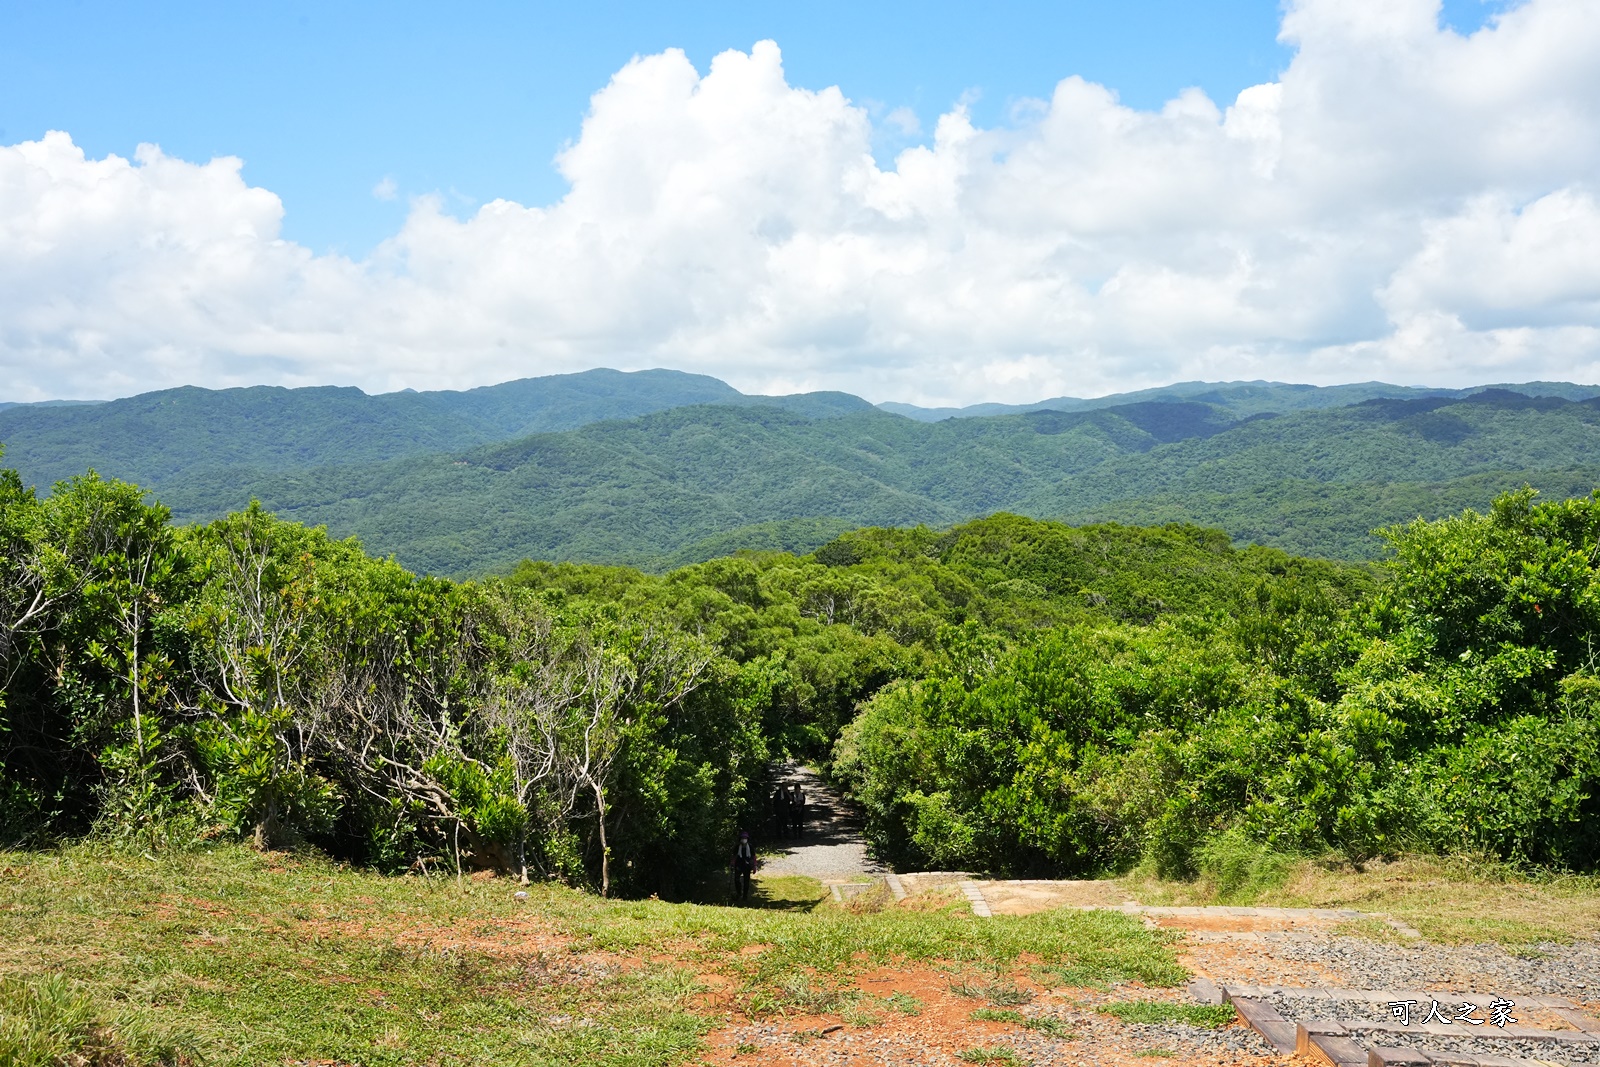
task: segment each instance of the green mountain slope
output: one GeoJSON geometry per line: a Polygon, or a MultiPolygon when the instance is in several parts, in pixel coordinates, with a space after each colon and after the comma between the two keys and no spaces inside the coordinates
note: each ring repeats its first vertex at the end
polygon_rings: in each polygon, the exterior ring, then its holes
{"type": "Polygon", "coordinates": [[[1487,504],[1496,492],[1528,482],[1564,497],[1600,484],[1600,404],[1491,391],[1460,399],[1373,401],[1351,407],[1231,421],[1213,406],[1155,402],[1077,413],[1048,411],[927,424],[872,410],[819,419],[767,406],[697,406],[448,454],[414,456],[377,464],[283,470],[240,468],[183,476],[156,487],[181,518],[200,519],[242,506],[254,495],[281,515],[360,535],[373,550],[396,553],[407,565],[450,574],[502,569],[525,557],[627,563],[658,569],[749,547],[805,551],[850,526],[942,525],[1001,510],[1080,521],[1193,522],[1221,527],[1237,538],[1334,558],[1372,558],[1381,548],[1370,532],[1375,526],[1487,504]]]}
{"type": "MultiPolygon", "coordinates": [[[[822,419],[763,405],[689,407],[448,455],[409,457],[381,464],[284,470],[249,467],[201,472],[170,480],[156,488],[181,519],[201,519],[243,506],[253,495],[282,516],[359,534],[375,550],[396,552],[410,566],[455,573],[508,566],[524,557],[622,562],[654,567],[745,544],[726,540],[728,530],[801,520],[831,520],[797,540],[792,526],[782,536],[795,548],[815,547],[847,525],[943,524],[998,510],[1070,473],[1167,442],[1215,434],[1232,426],[1204,405],[1153,404],[1078,414],[1046,412],[1002,419],[957,420],[930,426],[871,409],[822,419]]],[[[775,533],[751,531],[749,547],[763,547],[775,533]]]]}
{"type": "Polygon", "coordinates": [[[1120,456],[1085,476],[1073,476],[1017,502],[1025,513],[1129,521],[1183,520],[1224,524],[1235,535],[1346,558],[1369,554],[1362,531],[1376,524],[1426,514],[1441,514],[1486,502],[1497,491],[1529,483],[1559,494],[1587,491],[1600,464],[1600,400],[1573,402],[1490,389],[1462,399],[1376,400],[1343,408],[1242,423],[1223,435],[1166,444],[1135,460],[1120,456]]]}
{"type": "MultiPolygon", "coordinates": [[[[1498,492],[1527,483],[1564,498],[1600,485],[1600,402],[1490,390],[1239,417],[1223,405],[1151,400],[1105,408],[923,422],[888,413],[845,393],[749,398],[713,380],[666,372],[592,372],[462,393],[365,395],[353,390],[176,390],[84,408],[0,410],[8,464],[38,483],[93,467],[147,486],[183,520],[204,520],[245,506],[253,496],[284,517],[327,526],[421,570],[460,575],[508,568],[523,558],[627,563],[658,570],[748,548],[805,552],[856,526],[947,525],[1001,510],[1080,522],[1186,522],[1219,527],[1237,539],[1324,557],[1364,560],[1381,552],[1373,527],[1485,505],[1498,492]],[[648,414],[511,437],[507,426],[554,424],[648,403],[667,405],[648,414]],[[701,393],[714,394],[715,404],[677,404],[701,393]]],[[[1265,400],[1226,385],[1217,394],[1237,406],[1265,400]]]]}
{"type": "Polygon", "coordinates": [[[6,447],[6,464],[19,470],[28,482],[45,486],[93,466],[104,474],[158,487],[177,476],[244,466],[276,469],[374,463],[410,455],[456,451],[536,433],[566,430],[597,421],[632,417],[687,405],[713,403],[776,406],[819,417],[871,408],[865,400],[842,393],[817,393],[786,397],[748,397],[715,378],[666,370],[633,372],[597,371],[532,378],[461,392],[403,392],[370,396],[354,388],[321,387],[294,389],[264,387],[218,390],[184,387],[98,404],[0,405],[0,440],[6,447]]]}
{"type": "Polygon", "coordinates": [[[1372,401],[1348,407],[1240,423],[1223,438],[1187,441],[1134,462],[1109,465],[1094,483],[1075,483],[1044,499],[1053,507],[1067,501],[1112,499],[1180,488],[1237,491],[1263,479],[1298,478],[1327,482],[1354,482],[1443,479],[1503,466],[1521,469],[1564,467],[1599,459],[1600,402],[1527,397],[1493,390],[1460,400],[1372,401]]]}
{"type": "Polygon", "coordinates": [[[1463,398],[1481,391],[1501,389],[1532,396],[1580,400],[1600,396],[1600,387],[1551,382],[1483,386],[1461,389],[1411,387],[1372,382],[1324,387],[1263,381],[1219,383],[1188,382],[1095,398],[1058,397],[1020,406],[991,403],[959,407],[928,408],[894,402],[879,404],[881,409],[922,421],[937,421],[953,417],[980,417],[1043,410],[1082,411],[1146,401],[1184,401],[1210,404],[1235,417],[1346,406],[1372,399],[1419,399],[1431,397],[1463,398]]]}

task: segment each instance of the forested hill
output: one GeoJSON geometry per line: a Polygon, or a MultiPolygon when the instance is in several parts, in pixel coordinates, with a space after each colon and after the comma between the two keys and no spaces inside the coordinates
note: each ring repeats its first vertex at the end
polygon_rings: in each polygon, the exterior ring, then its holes
{"type": "MultiPolygon", "coordinates": [[[[349,387],[256,387],[213,390],[191,387],[164,390],[108,402],[52,401],[28,404],[0,403],[0,438],[7,465],[41,488],[89,468],[159,490],[179,476],[215,475],[233,468],[289,469],[371,464],[413,456],[452,452],[694,405],[775,407],[815,418],[872,411],[869,401],[838,391],[780,396],[747,395],[712,377],[661,369],[632,372],[598,369],[585,372],[523,379],[465,391],[405,392],[371,395],[349,387]]],[[[1060,397],[1026,405],[981,404],[958,409],[884,403],[878,409],[922,421],[1043,411],[1089,411],[1147,403],[1196,403],[1215,409],[1209,418],[1226,422],[1257,415],[1340,407],[1370,399],[1461,398],[1479,390],[1418,389],[1374,382],[1328,387],[1256,381],[1223,383],[1192,382],[1090,399],[1060,397]]],[[[1600,393],[1600,387],[1538,382],[1504,387],[1526,395],[1584,399],[1600,393]]]]}
{"type": "Polygon", "coordinates": [[[959,407],[924,407],[901,403],[880,403],[879,408],[922,421],[936,421],[953,417],[975,417],[1022,413],[1038,410],[1082,411],[1147,401],[1207,403],[1221,409],[1235,417],[1347,406],[1375,399],[1464,398],[1480,392],[1496,390],[1514,391],[1532,397],[1557,397],[1576,401],[1600,396],[1600,387],[1558,382],[1539,382],[1480,386],[1458,389],[1410,387],[1371,382],[1324,387],[1263,381],[1217,383],[1195,381],[1094,398],[1058,397],[1021,405],[986,403],[959,407]]]}
{"type": "Polygon", "coordinates": [[[1378,525],[1484,507],[1499,492],[1529,483],[1552,499],[1586,494],[1600,483],[1600,402],[1491,390],[1238,417],[1237,408],[1261,401],[1255,384],[1214,387],[1229,405],[1155,400],[1076,412],[1048,411],[923,422],[888,413],[846,393],[748,398],[711,379],[666,372],[593,372],[462,393],[366,396],[355,390],[178,390],[88,407],[20,407],[0,412],[6,464],[41,486],[91,467],[149,488],[183,520],[204,520],[241,508],[254,496],[279,515],[361,537],[368,548],[427,572],[462,575],[507,569],[523,558],[625,563],[658,570],[752,547],[805,552],[856,526],[946,525],[1000,510],[1073,521],[1190,522],[1224,529],[1240,543],[1262,543],[1313,556],[1361,560],[1379,555],[1378,525]],[[591,421],[594,415],[653,404],[661,409],[635,417],[591,421]],[[521,434],[528,426],[570,424],[578,428],[521,434]],[[717,403],[683,404],[706,393],[717,403]]]}
{"type": "Polygon", "coordinates": [[[1490,392],[1463,399],[1370,403],[1326,411],[1231,421],[1208,405],[1151,403],[1079,413],[1047,412],[923,423],[872,410],[822,419],[770,407],[692,406],[454,453],[412,456],[381,463],[290,469],[235,467],[176,477],[153,487],[181,519],[201,519],[244,506],[253,495],[279,515],[360,535],[369,548],[434,573],[466,574],[506,568],[525,557],[627,563],[658,569],[751,546],[806,551],[853,526],[943,525],[1005,509],[1038,516],[1154,522],[1180,518],[1225,529],[1239,541],[1286,545],[1306,554],[1353,559],[1377,556],[1376,525],[1485,506],[1497,491],[1530,483],[1552,496],[1579,495],[1600,483],[1600,404],[1490,392]]]}
{"type": "Polygon", "coordinates": [[[774,397],[744,395],[716,378],[668,370],[625,372],[598,370],[525,379],[465,391],[405,392],[371,395],[350,387],[258,387],[212,390],[186,386],[98,404],[0,405],[0,441],[6,446],[6,463],[41,487],[93,467],[102,473],[158,488],[175,476],[238,466],[289,468],[371,463],[409,455],[456,451],[536,433],[565,430],[606,419],[623,419],[687,405],[712,404],[777,406],[817,416],[872,407],[858,397],[833,392],[774,397]]]}

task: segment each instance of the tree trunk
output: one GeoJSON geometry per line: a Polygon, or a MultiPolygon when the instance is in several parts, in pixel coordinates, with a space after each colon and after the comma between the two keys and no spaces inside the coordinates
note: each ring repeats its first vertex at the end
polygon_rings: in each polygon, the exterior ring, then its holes
{"type": "Polygon", "coordinates": [[[596,797],[599,834],[602,864],[602,882],[601,889],[603,898],[608,896],[609,890],[609,850],[606,833],[606,811],[605,792],[603,787],[597,784],[594,789],[596,797]]]}
{"type": "Polygon", "coordinates": [[[254,845],[259,850],[264,851],[274,846],[278,841],[280,831],[277,798],[274,796],[269,799],[265,808],[255,827],[254,834],[254,845]]]}

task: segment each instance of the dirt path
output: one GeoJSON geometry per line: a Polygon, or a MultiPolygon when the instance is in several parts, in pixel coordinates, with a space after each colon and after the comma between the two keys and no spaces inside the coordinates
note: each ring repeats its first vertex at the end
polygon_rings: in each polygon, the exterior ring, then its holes
{"type": "Polygon", "coordinates": [[[786,839],[777,835],[769,817],[762,836],[764,850],[769,849],[761,869],[762,876],[803,875],[819,879],[825,884],[885,873],[888,869],[870,856],[859,817],[832,788],[810,769],[795,763],[786,763],[780,767],[777,781],[783,786],[796,781],[806,795],[807,819],[801,839],[786,839]]]}
{"type": "MultiPolygon", "coordinates": [[[[1124,912],[1176,939],[1175,950],[1194,979],[1187,987],[1153,988],[1118,981],[1109,987],[1059,988],[1025,965],[1002,977],[1021,993],[987,1007],[956,981],[960,966],[913,964],[882,968],[860,977],[861,1000],[853,1013],[749,1019],[714,1033],[705,1063],[735,1067],[960,1067],[964,1063],[1041,1067],[1139,1067],[1154,1060],[1182,1067],[1351,1067],[1446,1064],[1462,1067],[1600,1067],[1600,943],[1544,944],[1514,953],[1494,944],[1434,946],[1403,922],[1347,909],[1142,906],[1126,899],[1116,882],[987,881],[950,872],[898,876],[911,897],[963,887],[977,916],[1006,916],[1061,909],[1102,908],[1124,912]],[[1125,1023],[1099,1010],[1110,1002],[1145,1000],[1183,1005],[1232,1003],[1240,1017],[1216,1031],[1176,1022],[1125,1023]],[[1489,1015],[1492,1003],[1504,1006],[1500,1025],[1489,1015]],[[1430,1006],[1443,1012],[1429,1021],[1430,1006]]],[[[791,872],[859,877],[871,871],[848,811],[838,806],[815,834],[780,857],[791,872]]],[[[810,777],[801,779],[808,794],[835,799],[810,777]]]]}

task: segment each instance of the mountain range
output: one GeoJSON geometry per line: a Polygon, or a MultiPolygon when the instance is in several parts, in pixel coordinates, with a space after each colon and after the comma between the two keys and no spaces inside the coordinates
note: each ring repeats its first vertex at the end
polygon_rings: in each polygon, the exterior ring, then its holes
{"type": "Polygon", "coordinates": [[[1557,382],[1435,391],[1370,383],[1326,388],[1263,382],[1191,383],[1091,400],[1060,398],[1006,411],[875,405],[843,392],[751,397],[709,377],[662,370],[627,373],[599,369],[458,392],[367,394],[348,388],[173,389],[97,404],[14,405],[0,409],[4,462],[41,487],[90,468],[144,485],[184,520],[201,521],[240,507],[253,497],[284,517],[325,525],[419,570],[461,575],[506,569],[525,557],[627,563],[656,570],[745,548],[807,551],[858,525],[948,524],[1001,510],[1074,521],[1193,522],[1303,554],[1348,559],[1373,558],[1383,550],[1374,527],[1486,505],[1496,492],[1530,483],[1552,497],[1586,493],[1600,483],[1600,388],[1557,382]]]}

